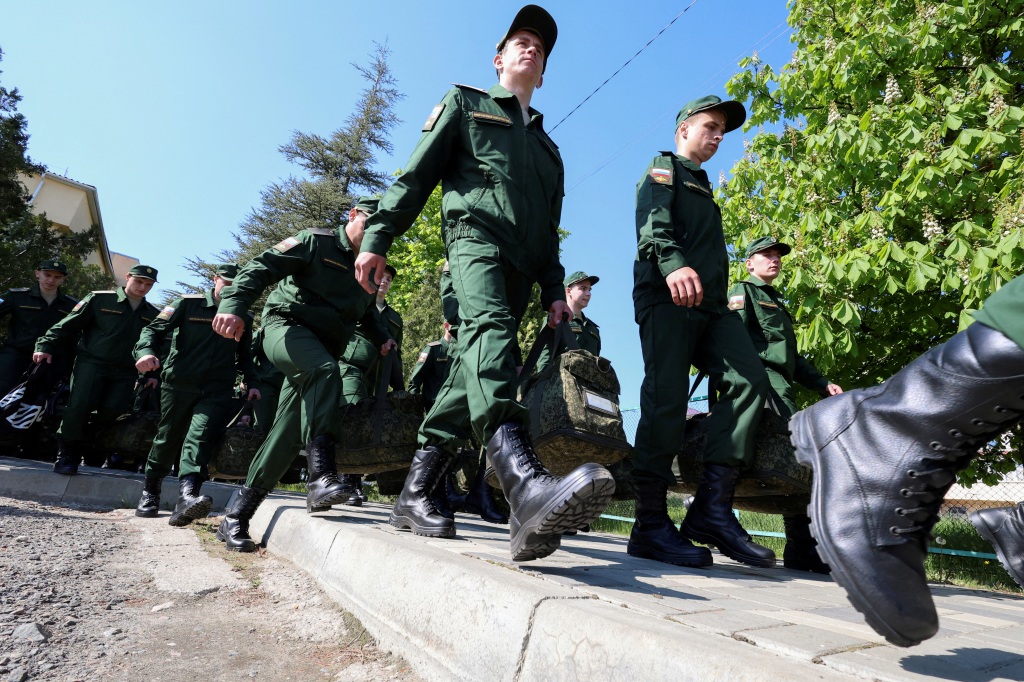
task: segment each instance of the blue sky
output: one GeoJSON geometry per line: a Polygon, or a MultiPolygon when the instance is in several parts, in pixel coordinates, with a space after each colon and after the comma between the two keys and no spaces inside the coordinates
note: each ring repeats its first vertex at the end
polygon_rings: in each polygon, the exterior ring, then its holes
{"type": "MultiPolygon", "coordinates": [[[[453,82],[488,87],[496,81],[491,61],[496,43],[523,2],[412,2],[183,2],[172,3],[102,2],[7,3],[0,29],[2,84],[20,89],[31,135],[29,154],[53,171],[96,186],[110,248],[158,267],[163,287],[190,276],[182,267],[188,256],[208,257],[232,244],[231,233],[259,199],[259,192],[268,182],[300,172],[276,151],[295,130],[326,135],[344,123],[363,84],[351,63],[366,63],[375,41],[389,44],[391,66],[406,97],[396,110],[403,123],[393,132],[394,157],[380,159],[380,169],[390,172],[404,165],[432,108],[453,82]]],[[[632,263],[635,252],[634,195],[636,181],[658,150],[671,148],[674,116],[684,102],[705,94],[721,94],[739,59],[757,50],[762,60],[781,67],[793,54],[784,1],[699,0],[599,93],[552,132],[566,166],[566,195],[562,223],[572,234],[562,245],[566,271],[582,269],[602,277],[587,313],[602,327],[603,355],[611,359],[623,384],[622,407],[638,406],[643,363],[631,304],[632,263]]],[[[692,2],[667,3],[556,0],[543,3],[559,25],[559,37],[533,105],[544,114],[549,130],[692,2]]],[[[706,168],[713,182],[742,155],[742,131],[730,134],[706,168]]]]}

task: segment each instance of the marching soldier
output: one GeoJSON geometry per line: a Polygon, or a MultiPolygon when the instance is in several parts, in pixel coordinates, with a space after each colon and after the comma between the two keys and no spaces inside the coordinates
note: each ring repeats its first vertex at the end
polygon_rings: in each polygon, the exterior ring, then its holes
{"type": "MultiPolygon", "coordinates": [[[[146,465],[144,489],[135,512],[139,517],[154,517],[158,515],[162,480],[179,460],[179,499],[168,521],[171,526],[183,526],[206,516],[212,504],[211,497],[199,495],[201,485],[209,476],[207,468],[231,415],[233,389],[238,373],[243,374],[245,385],[252,385],[249,329],[244,330],[240,340],[226,339],[213,330],[212,323],[224,287],[229,286],[237,273],[238,265],[227,264],[217,267],[213,288],[201,294],[187,295],[172,302],[161,311],[156,320],[143,330],[134,350],[137,371],[147,374],[161,368],[159,353],[166,340],[171,340],[171,349],[163,365],[160,422],[146,465]]],[[[258,400],[260,396],[258,389],[250,388],[247,396],[258,400]]]]}
{"type": "MultiPolygon", "coordinates": [[[[569,322],[570,330],[574,335],[581,349],[589,352],[596,356],[600,356],[601,348],[600,332],[598,325],[585,315],[582,310],[589,305],[592,293],[592,288],[600,279],[596,276],[590,276],[582,271],[576,271],[564,279],[566,300],[572,312],[572,318],[569,322]]],[[[537,362],[537,372],[543,371],[553,360],[549,347],[544,347],[537,362]]]]}
{"type": "MultiPolygon", "coordinates": [[[[0,319],[9,317],[7,336],[0,350],[0,398],[18,384],[21,376],[32,364],[33,349],[38,338],[52,326],[70,313],[78,301],[62,292],[60,288],[67,278],[67,265],[58,258],[41,262],[35,271],[36,283],[27,288],[11,289],[0,295],[0,319]]],[[[67,369],[70,370],[71,362],[67,362],[67,369]]]]}
{"type": "Polygon", "coordinates": [[[724,135],[742,125],[746,115],[741,103],[709,96],[687,103],[676,116],[675,151],[662,152],[654,158],[637,185],[636,219],[638,246],[634,269],[634,306],[646,371],[641,390],[641,409],[633,460],[637,499],[636,519],[626,551],[632,555],[680,565],[703,566],[713,563],[709,550],[691,545],[691,540],[716,546],[727,556],[748,565],[774,567],[776,557],[770,549],[754,543],[733,514],[732,505],[738,473],[752,460],[754,435],[768,390],[768,379],[738,315],[727,309],[728,258],[719,210],[702,164],[714,156],[724,135]],[[676,482],[670,464],[679,451],[685,426],[688,375],[691,365],[723,373],[719,400],[711,415],[703,471],[696,493],[679,532],[667,514],[667,488],[676,482]]]}
{"type": "Polygon", "coordinates": [[[81,334],[72,375],[69,398],[58,433],[58,457],[53,469],[57,474],[73,475],[77,473],[83,444],[88,437],[86,427],[91,411],[96,410],[96,425],[101,427],[110,423],[130,408],[137,375],[132,350],[143,328],[157,317],[159,310],[145,299],[157,280],[157,269],[138,264],[128,272],[125,286],[116,290],[92,292],[75,305],[71,313],[55,324],[37,340],[32,360],[37,363],[51,363],[65,341],[81,334]]]}
{"type": "Polygon", "coordinates": [[[243,267],[230,287],[224,288],[213,328],[226,338],[241,339],[247,324],[244,317],[252,304],[269,285],[280,282],[269,295],[262,316],[265,351],[269,360],[285,375],[275,421],[253,461],[244,487],[216,533],[229,550],[252,552],[256,547],[248,533],[248,524],[260,504],[287,471],[298,449],[306,445],[308,473],[307,512],[319,511],[348,500],[354,490],[339,480],[335,460],[337,412],[344,402],[346,364],[339,360],[357,326],[367,332],[384,355],[396,346],[380,324],[372,294],[365,293],[351,273],[362,242],[366,215],[374,210],[376,202],[364,197],[350,211],[348,224],[335,230],[306,229],[263,252],[243,267]]]}
{"type": "Polygon", "coordinates": [[[447,320],[442,323],[443,335],[439,340],[431,342],[422,350],[410,378],[409,387],[409,392],[413,394],[422,395],[425,408],[429,409],[433,404],[439,391],[448,374],[448,370],[450,366],[449,357],[453,345],[454,339],[451,333],[451,325],[447,320]]]}
{"type": "MultiPolygon", "coordinates": [[[[828,381],[814,366],[798,353],[792,318],[780,294],[772,285],[781,273],[781,258],[791,252],[791,246],[768,236],[753,240],[747,247],[745,265],[750,276],[730,289],[728,307],[738,312],[763,363],[770,382],[769,394],[780,415],[787,421],[796,411],[792,385],[794,381],[825,396],[842,394],[842,387],[828,381]]],[[[814,541],[809,531],[810,520],[805,513],[783,514],[786,542],[783,559],[786,568],[826,574],[830,569],[817,555],[814,541]]]]}
{"type": "Polygon", "coordinates": [[[563,292],[564,269],[558,259],[558,227],[562,205],[564,172],[557,148],[543,129],[543,116],[530,106],[535,89],[542,84],[545,65],[557,38],[556,23],[544,9],[531,4],[521,9],[498,44],[493,63],[500,82],[488,90],[459,85],[448,92],[426,120],[421,138],[404,170],[381,199],[380,209],[368,222],[364,248],[357,261],[357,277],[367,291],[375,291],[372,273],[383,273],[388,248],[412,224],[439,181],[444,193],[444,238],[461,320],[458,337],[459,348],[446,382],[420,430],[420,446],[390,520],[394,526],[427,536],[450,537],[455,534],[454,521],[439,514],[429,494],[452,458],[441,446],[457,438],[460,425],[470,421],[478,442],[487,444],[487,461],[492,464],[512,509],[510,546],[514,561],[524,561],[548,556],[559,547],[562,532],[585,525],[600,515],[615,489],[611,475],[601,466],[589,463],[563,478],[550,476],[533,451],[525,424],[525,409],[516,400],[515,337],[535,282],[540,283],[542,303],[552,326],[570,313],[563,292]]]}

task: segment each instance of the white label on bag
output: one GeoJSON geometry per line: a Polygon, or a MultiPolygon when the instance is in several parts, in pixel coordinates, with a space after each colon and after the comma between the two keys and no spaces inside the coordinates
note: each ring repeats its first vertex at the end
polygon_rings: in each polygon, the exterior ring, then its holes
{"type": "Polygon", "coordinates": [[[610,414],[614,416],[618,416],[617,406],[610,400],[594,393],[584,390],[584,394],[587,407],[610,414]]]}

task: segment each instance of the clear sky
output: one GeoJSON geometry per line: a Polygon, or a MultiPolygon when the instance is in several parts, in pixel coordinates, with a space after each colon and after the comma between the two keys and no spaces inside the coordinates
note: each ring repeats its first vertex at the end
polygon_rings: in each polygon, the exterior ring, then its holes
{"type": "MultiPolygon", "coordinates": [[[[364,84],[351,64],[365,64],[376,40],[391,47],[390,64],[406,97],[396,110],[403,123],[394,133],[395,156],[381,159],[380,169],[390,172],[404,165],[432,108],[453,82],[487,88],[496,81],[491,61],[498,40],[523,2],[341,2],[84,2],[61,0],[47,3],[5,3],[0,24],[2,84],[20,89],[31,136],[29,154],[55,172],[97,187],[109,247],[159,268],[162,287],[192,277],[182,267],[187,256],[209,257],[232,244],[231,234],[270,181],[300,172],[276,150],[295,130],[326,135],[343,124],[364,84]]],[[[572,233],[562,246],[566,271],[583,270],[601,277],[587,312],[601,327],[604,355],[612,360],[623,386],[622,407],[638,406],[642,364],[631,299],[632,263],[635,253],[634,191],[637,180],[657,151],[671,148],[675,114],[685,101],[710,93],[725,97],[724,86],[740,59],[756,50],[764,61],[779,67],[793,55],[784,0],[696,0],[692,7],[595,96],[550,134],[561,149],[566,171],[566,196],[561,224],[572,233]]],[[[692,2],[542,1],[559,25],[559,36],[533,106],[544,113],[548,131],[692,2]]],[[[742,130],[729,134],[715,157],[704,165],[714,183],[742,154],[742,130]]]]}

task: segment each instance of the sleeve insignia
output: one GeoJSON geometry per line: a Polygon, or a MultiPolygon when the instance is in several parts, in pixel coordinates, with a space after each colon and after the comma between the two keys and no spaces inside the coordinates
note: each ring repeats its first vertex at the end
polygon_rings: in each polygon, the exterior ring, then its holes
{"type": "Polygon", "coordinates": [[[3,303],[4,299],[2,298],[0,298],[0,303],[3,303]]]}
{"type": "Polygon", "coordinates": [[[509,126],[513,125],[511,119],[506,116],[479,111],[473,111],[471,114],[474,120],[502,124],[500,125],[509,126]]]}
{"type": "Polygon", "coordinates": [[[428,132],[432,131],[436,123],[445,108],[445,103],[438,103],[433,109],[420,132],[428,132]]]}
{"type": "Polygon", "coordinates": [[[83,299],[76,304],[72,310],[72,312],[76,312],[80,310],[85,304],[85,300],[83,299]]]}
{"type": "Polygon", "coordinates": [[[737,294],[730,297],[728,303],[728,308],[731,310],[739,310],[744,307],[745,297],[743,294],[737,294]]]}
{"type": "Polygon", "coordinates": [[[417,362],[420,363],[424,363],[428,358],[428,352],[424,351],[419,354],[417,362]]]}
{"type": "Polygon", "coordinates": [[[174,306],[169,305],[164,307],[157,317],[157,319],[169,320],[173,315],[175,311],[174,306]]]}
{"type": "Polygon", "coordinates": [[[655,167],[651,167],[650,176],[653,182],[661,184],[671,184],[673,180],[673,174],[671,169],[667,169],[655,167]]]}
{"type": "Polygon", "coordinates": [[[289,237],[283,240],[274,246],[273,249],[281,253],[284,253],[301,243],[295,236],[289,237]]]}

